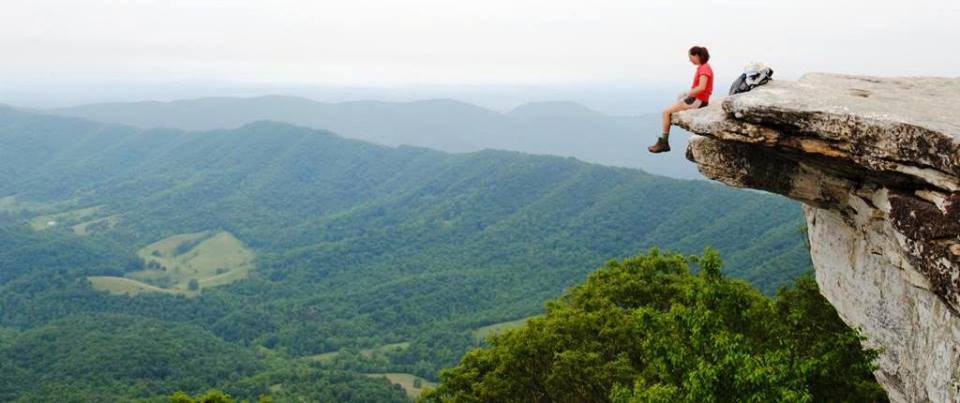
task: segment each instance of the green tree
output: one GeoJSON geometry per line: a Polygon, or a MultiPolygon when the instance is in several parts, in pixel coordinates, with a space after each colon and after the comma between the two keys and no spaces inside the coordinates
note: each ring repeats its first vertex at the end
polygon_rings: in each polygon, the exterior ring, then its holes
{"type": "Polygon", "coordinates": [[[674,402],[793,401],[798,402],[883,401],[886,397],[871,374],[876,351],[863,350],[858,333],[846,327],[817,291],[816,284],[808,276],[799,279],[794,287],[781,289],[775,300],[767,297],[744,282],[722,277],[720,255],[709,249],[701,256],[690,258],[653,250],[647,255],[609,263],[560,298],[547,303],[545,316],[529,320],[526,326],[492,338],[492,347],[473,350],[464,356],[460,364],[441,373],[442,385],[424,395],[424,402],[674,402]],[[692,274],[690,263],[699,264],[699,274],[692,274]]]}

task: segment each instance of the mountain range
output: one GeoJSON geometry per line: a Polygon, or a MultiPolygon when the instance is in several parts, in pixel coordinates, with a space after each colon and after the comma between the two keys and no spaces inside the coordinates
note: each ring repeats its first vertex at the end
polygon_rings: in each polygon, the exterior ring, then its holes
{"type": "MultiPolygon", "coordinates": [[[[541,102],[522,105],[506,112],[500,112],[450,99],[438,99],[409,102],[358,101],[334,103],[319,102],[304,98],[281,96],[265,96],[252,98],[203,98],[178,101],[92,104],[67,108],[51,109],[49,113],[131,125],[143,128],[175,128],[187,130],[208,130],[234,128],[259,120],[270,120],[333,131],[339,135],[386,145],[408,145],[426,147],[449,152],[470,152],[485,149],[498,149],[574,157],[582,160],[606,165],[639,168],[651,173],[678,178],[702,178],[681,152],[653,155],[645,150],[661,132],[659,114],[644,114],[636,116],[613,116],[601,113],[572,102],[541,102]]],[[[678,132],[674,139],[679,145],[686,141],[678,132]]]]}

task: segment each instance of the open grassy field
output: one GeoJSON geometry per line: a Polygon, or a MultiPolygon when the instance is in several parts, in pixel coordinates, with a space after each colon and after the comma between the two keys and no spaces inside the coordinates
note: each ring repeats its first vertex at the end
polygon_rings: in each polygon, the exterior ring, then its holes
{"type": "Polygon", "coordinates": [[[159,284],[162,288],[187,289],[191,279],[196,279],[201,287],[209,287],[226,284],[246,277],[252,268],[255,254],[244,246],[242,242],[226,231],[217,233],[202,232],[198,233],[176,235],[151,244],[139,250],[137,255],[145,260],[150,268],[137,272],[129,273],[127,277],[150,283],[159,284]]]}
{"type": "Polygon", "coordinates": [[[146,246],[138,251],[138,255],[147,263],[147,269],[129,273],[122,277],[109,277],[89,278],[96,288],[118,294],[132,294],[148,292],[169,292],[192,296],[204,288],[224,285],[245,278],[254,267],[255,254],[229,232],[199,232],[195,233],[174,235],[146,246]],[[197,289],[191,291],[190,286],[191,280],[196,280],[197,289]]]}
{"type": "Polygon", "coordinates": [[[164,289],[123,277],[105,276],[91,276],[87,278],[95,288],[99,290],[104,290],[116,295],[127,295],[131,296],[143,293],[161,293],[191,295],[193,294],[187,291],[164,289]]]}
{"type": "Polygon", "coordinates": [[[31,228],[37,231],[48,229],[58,226],[75,224],[97,214],[101,211],[102,206],[94,206],[84,208],[44,215],[32,218],[29,222],[31,228]]]}
{"type": "Polygon", "coordinates": [[[437,385],[424,379],[408,373],[371,373],[366,376],[375,377],[385,377],[392,383],[400,385],[406,392],[410,398],[415,399],[421,395],[425,388],[435,388],[437,385]],[[415,387],[417,379],[418,381],[419,379],[420,387],[415,387]]]}
{"type": "Polygon", "coordinates": [[[138,255],[146,260],[155,260],[163,263],[168,261],[166,259],[174,257],[176,253],[176,249],[182,244],[189,242],[196,242],[210,236],[208,231],[194,233],[180,234],[171,236],[155,242],[144,247],[138,251],[138,255]]]}
{"type": "Polygon", "coordinates": [[[516,320],[498,323],[475,329],[472,333],[475,339],[479,341],[482,341],[491,336],[516,328],[524,326],[529,319],[534,317],[527,317],[516,320]]]}

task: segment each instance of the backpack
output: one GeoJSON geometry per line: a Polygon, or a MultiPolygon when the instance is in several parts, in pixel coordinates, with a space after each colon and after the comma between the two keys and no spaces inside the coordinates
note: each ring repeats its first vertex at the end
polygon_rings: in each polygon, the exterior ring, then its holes
{"type": "Polygon", "coordinates": [[[773,70],[761,63],[752,63],[746,67],[744,72],[731,86],[729,93],[731,95],[747,92],[757,87],[765,84],[771,80],[773,75],[773,70]]]}

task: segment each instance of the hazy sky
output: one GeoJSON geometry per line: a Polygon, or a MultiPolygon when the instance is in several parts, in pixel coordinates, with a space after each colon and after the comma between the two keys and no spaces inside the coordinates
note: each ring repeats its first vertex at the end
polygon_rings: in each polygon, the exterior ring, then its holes
{"type": "Polygon", "coordinates": [[[752,59],[772,64],[780,77],[791,78],[812,70],[885,75],[960,75],[960,0],[815,0],[793,1],[761,0],[652,0],[532,1],[515,0],[305,1],[283,0],[4,0],[0,18],[0,89],[20,90],[71,82],[124,81],[232,81],[305,84],[386,85],[401,83],[564,83],[589,81],[686,82],[693,71],[686,59],[686,49],[693,44],[707,45],[714,57],[711,63],[721,79],[731,79],[752,59]]]}

